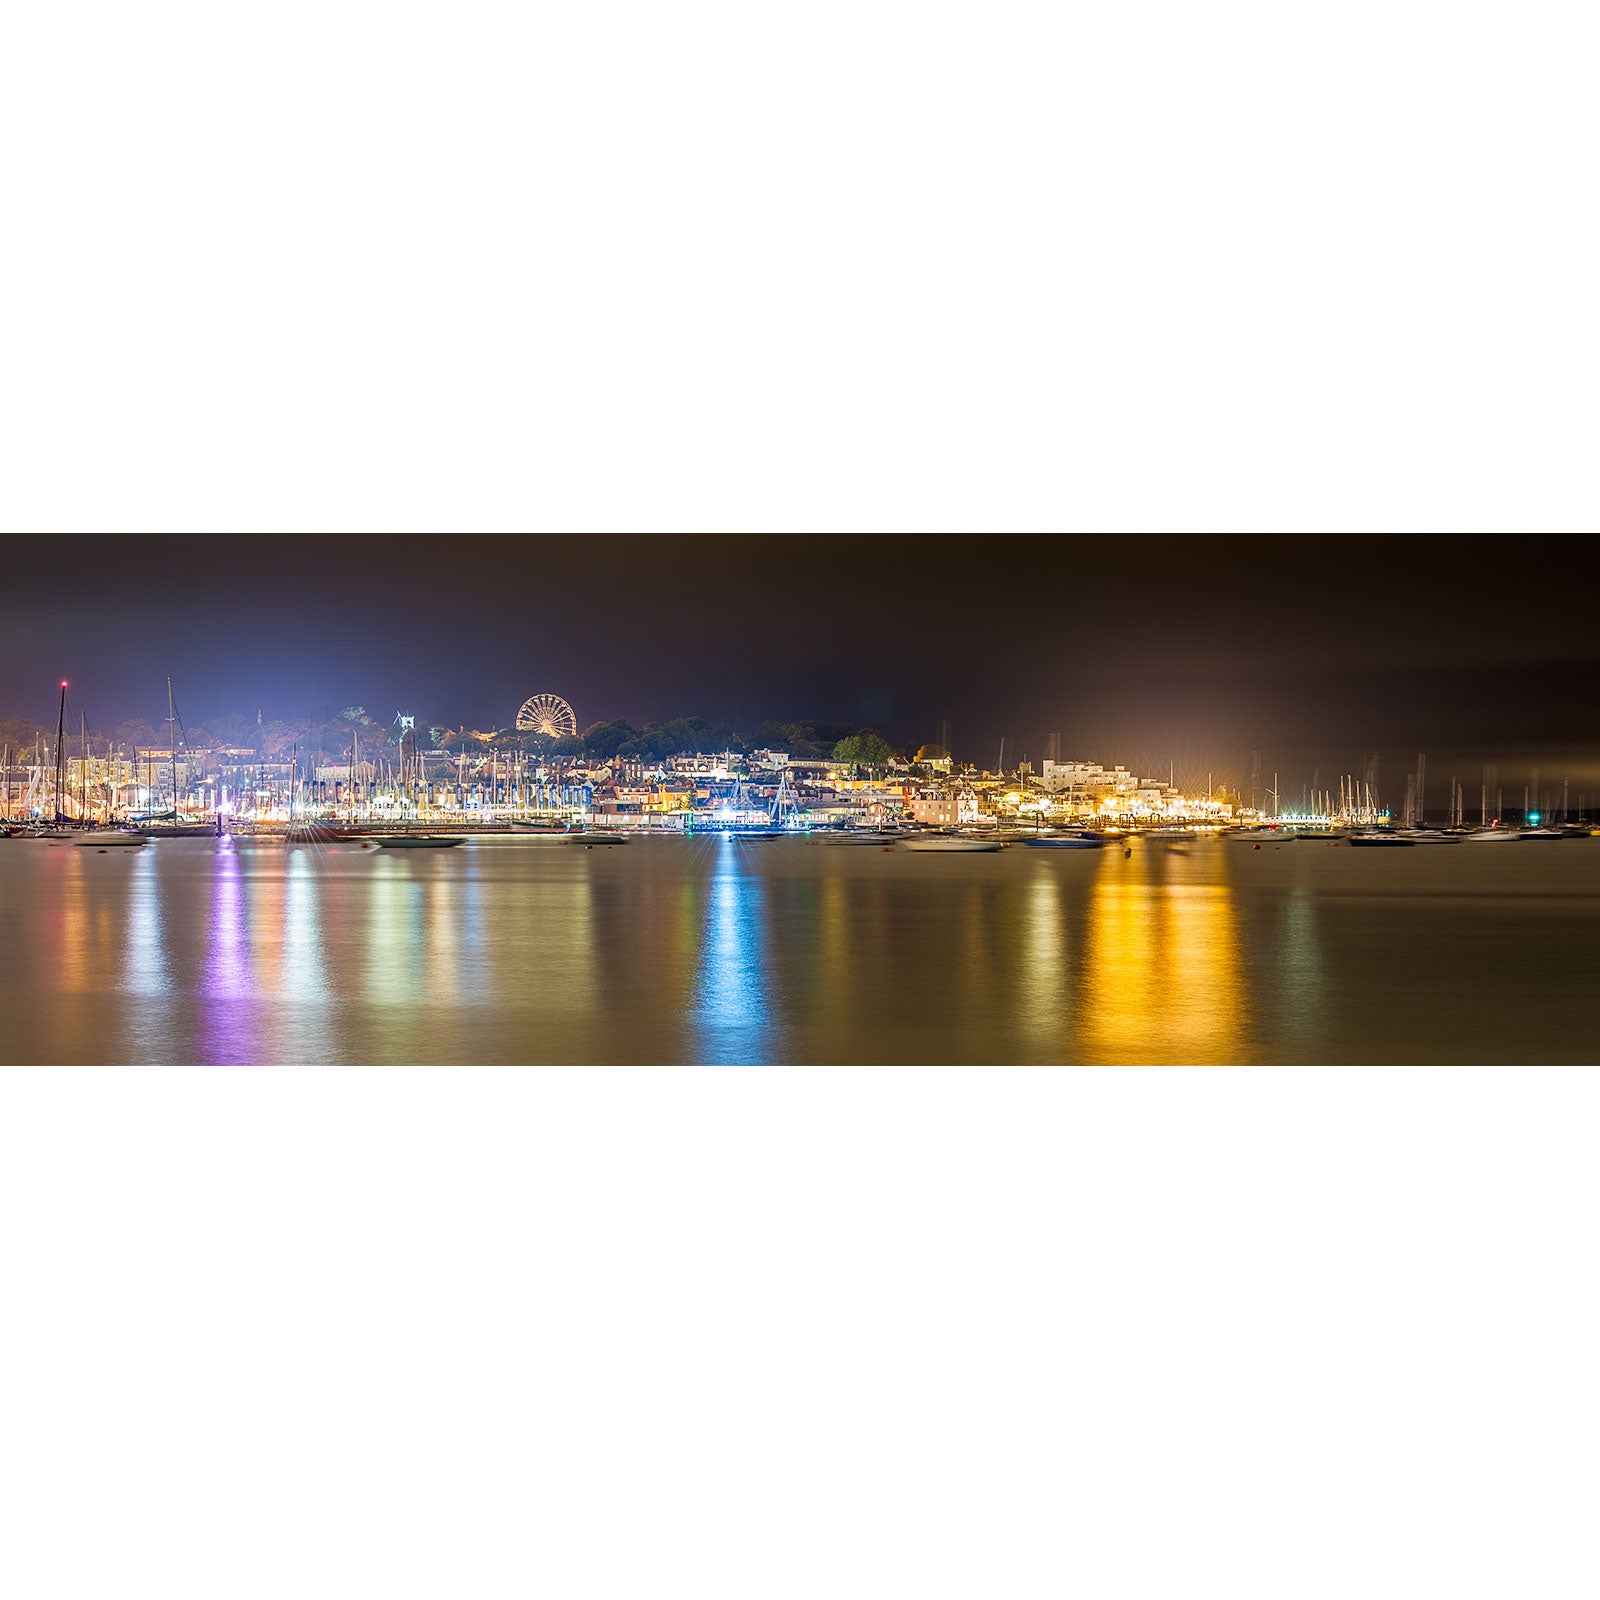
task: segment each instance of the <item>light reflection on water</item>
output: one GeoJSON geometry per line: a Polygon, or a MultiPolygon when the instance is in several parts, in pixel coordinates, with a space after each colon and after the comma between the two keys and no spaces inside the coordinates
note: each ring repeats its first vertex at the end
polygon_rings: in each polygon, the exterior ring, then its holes
{"type": "Polygon", "coordinates": [[[169,990],[169,952],[166,940],[161,901],[161,881],[154,856],[142,851],[132,863],[127,916],[127,935],[122,945],[123,967],[123,989],[135,996],[149,998],[165,996],[169,990]]]}
{"type": "Polygon", "coordinates": [[[1600,1021],[1600,842],[1520,852],[1195,848],[939,855],[696,839],[636,841],[625,849],[585,851],[546,842],[401,853],[188,839],[106,854],[27,841],[0,842],[0,991],[5,1059],[264,1061],[1121,1061],[1591,1059],[1600,1021]]]}
{"type": "Polygon", "coordinates": [[[1063,891],[1060,877],[1040,872],[1026,890],[1026,922],[1018,974],[1020,1016],[1035,1058],[1062,1053],[1069,1049],[1070,1014],[1067,1003],[1072,979],[1066,964],[1066,933],[1063,914],[1063,891]]]}
{"type": "Polygon", "coordinates": [[[237,852],[229,847],[217,851],[211,922],[198,998],[205,1060],[230,1064],[250,1061],[255,1032],[248,1012],[256,998],[249,947],[248,917],[237,852]]]}
{"type": "Polygon", "coordinates": [[[695,1057],[707,1062],[748,1062],[763,1059],[777,1030],[769,1009],[766,976],[765,932],[762,919],[762,880],[744,861],[747,851],[777,848],[768,841],[754,841],[747,845],[725,837],[712,846],[717,852],[702,939],[697,989],[693,1008],[695,1057]]]}

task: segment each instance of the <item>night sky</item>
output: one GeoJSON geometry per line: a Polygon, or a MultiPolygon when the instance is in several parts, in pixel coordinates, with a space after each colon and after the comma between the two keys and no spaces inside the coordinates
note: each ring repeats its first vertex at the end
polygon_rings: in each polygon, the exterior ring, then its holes
{"type": "Polygon", "coordinates": [[[1061,730],[1061,753],[1178,777],[1189,786],[1245,782],[1253,749],[1289,804],[1316,772],[1323,787],[1377,751],[1386,799],[1398,799],[1417,751],[1428,751],[1430,799],[1441,806],[1450,772],[1459,771],[1474,807],[1481,762],[1497,759],[1509,798],[1531,765],[1600,799],[1600,740],[1591,590],[1575,553],[1543,539],[1447,536],[625,535],[214,535],[50,539],[7,556],[0,658],[0,713],[52,721],[61,677],[95,726],[164,715],[168,671],[187,725],[235,710],[288,720],[359,702],[382,721],[404,709],[426,722],[507,727],[524,697],[547,689],[571,701],[581,727],[618,716],[639,723],[693,714],[750,731],[765,718],[874,725],[896,742],[929,742],[948,717],[956,756],[983,766],[1045,756],[1049,732],[1061,730]]]}

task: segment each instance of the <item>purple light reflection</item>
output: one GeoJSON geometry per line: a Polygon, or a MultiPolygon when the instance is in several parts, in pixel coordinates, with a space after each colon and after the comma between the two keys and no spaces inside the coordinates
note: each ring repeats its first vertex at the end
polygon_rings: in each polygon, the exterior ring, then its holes
{"type": "Polygon", "coordinates": [[[247,913],[239,856],[233,848],[216,851],[206,955],[200,985],[201,1032],[206,1060],[212,1063],[237,1063],[259,1058],[261,1046],[253,1002],[255,985],[246,923],[247,913]]]}

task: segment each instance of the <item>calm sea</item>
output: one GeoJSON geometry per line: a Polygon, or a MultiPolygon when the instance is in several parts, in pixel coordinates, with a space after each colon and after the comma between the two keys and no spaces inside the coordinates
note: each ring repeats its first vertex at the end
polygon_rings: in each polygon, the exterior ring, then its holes
{"type": "Polygon", "coordinates": [[[547,839],[481,841],[434,853],[198,838],[106,852],[29,840],[0,841],[0,1058],[12,1062],[1364,1062],[1591,1061],[1600,1055],[1600,840],[1374,851],[1316,842],[1253,848],[1233,842],[959,855],[828,847],[810,842],[659,838],[591,850],[547,839]]]}

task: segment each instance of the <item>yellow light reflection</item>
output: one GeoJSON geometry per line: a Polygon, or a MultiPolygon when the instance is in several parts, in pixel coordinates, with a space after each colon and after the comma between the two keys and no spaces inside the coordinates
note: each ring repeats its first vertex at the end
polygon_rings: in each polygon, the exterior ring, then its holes
{"type": "Polygon", "coordinates": [[[1028,888],[1018,978],[1019,1019],[1030,1045],[1029,1059],[1064,1060],[1070,1051],[1068,999],[1070,981],[1066,966],[1066,942],[1061,882],[1055,872],[1041,871],[1028,888]]]}
{"type": "Polygon", "coordinates": [[[67,862],[54,911],[57,925],[53,942],[57,952],[56,980],[60,988],[68,992],[81,992],[87,989],[95,964],[90,953],[90,925],[85,889],[82,856],[75,850],[67,862]]]}
{"type": "Polygon", "coordinates": [[[1198,882],[1149,882],[1114,871],[1121,863],[1109,860],[1093,888],[1086,930],[1087,951],[1075,1037],[1080,1060],[1104,1063],[1212,1063],[1238,1060],[1243,1040],[1244,998],[1238,953],[1236,915],[1227,885],[1198,882]]]}

